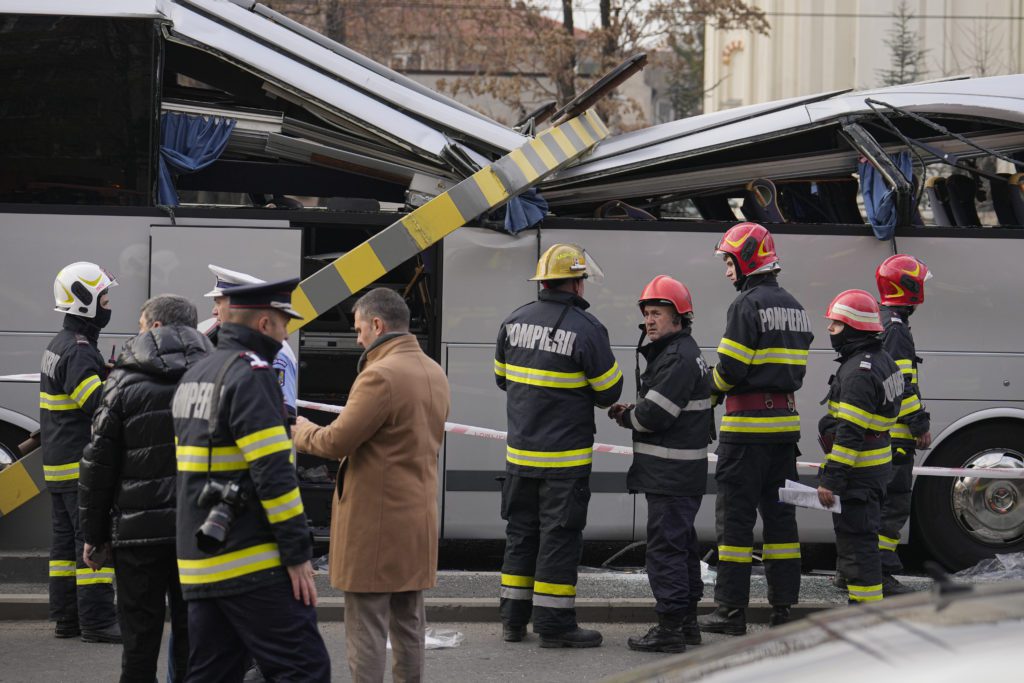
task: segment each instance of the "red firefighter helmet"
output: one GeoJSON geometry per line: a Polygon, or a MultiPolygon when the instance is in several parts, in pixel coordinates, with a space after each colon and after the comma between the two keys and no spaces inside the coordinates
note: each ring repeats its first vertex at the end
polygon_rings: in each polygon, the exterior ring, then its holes
{"type": "Polygon", "coordinates": [[[771,233],[759,223],[745,222],[733,226],[724,234],[716,248],[716,255],[729,254],[735,258],[740,274],[744,276],[777,270],[782,267],[775,251],[774,242],[771,233]]]}
{"type": "Polygon", "coordinates": [[[921,304],[924,300],[924,282],[931,278],[932,274],[922,260],[906,254],[896,254],[888,258],[877,267],[875,276],[881,303],[890,306],[905,306],[921,304]]]}
{"type": "Polygon", "coordinates": [[[827,310],[825,317],[831,320],[841,322],[857,330],[872,332],[880,332],[884,330],[880,320],[880,312],[879,305],[868,291],[856,289],[844,291],[834,298],[827,310]]]}
{"type": "Polygon", "coordinates": [[[638,301],[642,313],[645,304],[653,304],[673,306],[678,314],[693,313],[692,297],[686,286],[677,280],[666,275],[657,275],[644,288],[638,301]]]}

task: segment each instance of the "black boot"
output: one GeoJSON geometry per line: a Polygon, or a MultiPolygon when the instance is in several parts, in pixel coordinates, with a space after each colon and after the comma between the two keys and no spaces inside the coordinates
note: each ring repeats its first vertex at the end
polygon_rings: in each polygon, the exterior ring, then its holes
{"type": "Polygon", "coordinates": [[[507,625],[503,625],[503,640],[506,642],[521,642],[526,635],[526,626],[514,626],[505,624],[507,625]]]}
{"type": "Polygon", "coordinates": [[[901,583],[893,575],[884,575],[882,586],[884,596],[887,597],[915,592],[913,589],[901,583]]]}
{"type": "Polygon", "coordinates": [[[789,606],[773,606],[768,623],[770,627],[776,627],[788,623],[791,618],[789,606]]]}
{"type": "Polygon", "coordinates": [[[601,633],[595,630],[577,628],[557,634],[540,634],[540,647],[545,648],[559,648],[563,647],[576,648],[590,648],[600,646],[603,640],[601,633]]]}
{"type": "Polygon", "coordinates": [[[701,632],[698,624],[697,611],[697,605],[693,604],[683,616],[682,627],[685,643],[688,645],[697,645],[701,644],[701,632]]]}
{"type": "Polygon", "coordinates": [[[77,616],[72,619],[62,620],[57,620],[54,632],[54,636],[57,638],[67,638],[78,637],[81,633],[77,616]]]}
{"type": "Polygon", "coordinates": [[[122,643],[122,634],[118,622],[115,622],[110,625],[101,629],[82,629],[81,640],[88,643],[110,643],[117,644],[122,643]]]}
{"type": "Polygon", "coordinates": [[[833,578],[832,583],[833,587],[843,590],[847,590],[847,580],[837,571],[833,578]]]}
{"type": "Polygon", "coordinates": [[[629,649],[636,651],[672,653],[680,653],[686,651],[686,645],[682,623],[682,615],[675,616],[669,615],[659,615],[659,624],[653,627],[643,637],[630,637],[627,642],[629,649]]]}
{"type": "Polygon", "coordinates": [[[744,608],[736,608],[720,605],[714,612],[698,619],[700,631],[730,635],[744,635],[746,631],[746,617],[744,608]]]}

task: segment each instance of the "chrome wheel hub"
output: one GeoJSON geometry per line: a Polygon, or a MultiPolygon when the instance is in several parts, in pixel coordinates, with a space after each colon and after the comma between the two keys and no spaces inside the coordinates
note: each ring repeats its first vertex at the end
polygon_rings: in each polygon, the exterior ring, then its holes
{"type": "MultiPolygon", "coordinates": [[[[1024,538],[1024,479],[1002,478],[961,477],[953,481],[952,502],[955,518],[961,528],[977,541],[990,545],[1000,546],[1012,543],[1024,538]]],[[[965,462],[964,468],[1006,469],[1019,471],[1024,470],[1024,454],[1008,449],[990,449],[974,455],[965,462]]]]}

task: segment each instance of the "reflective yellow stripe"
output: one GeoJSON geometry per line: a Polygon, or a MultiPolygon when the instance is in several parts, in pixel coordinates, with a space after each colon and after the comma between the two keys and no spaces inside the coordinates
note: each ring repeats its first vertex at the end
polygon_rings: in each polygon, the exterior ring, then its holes
{"type": "Polygon", "coordinates": [[[40,400],[39,407],[44,410],[57,411],[80,409],[80,406],[69,395],[63,394],[49,394],[44,392],[40,392],[40,400]]]}
{"type": "Polygon", "coordinates": [[[587,380],[591,386],[595,391],[604,391],[614,386],[622,377],[622,373],[616,361],[609,370],[596,378],[588,378],[587,380]]]}
{"type": "Polygon", "coordinates": [[[799,541],[794,543],[763,544],[762,551],[762,559],[765,561],[771,560],[796,559],[801,559],[801,549],[799,541]]]}
{"type": "Polygon", "coordinates": [[[101,567],[101,569],[94,571],[89,568],[81,568],[76,570],[76,585],[112,584],[114,577],[114,568],[110,567],[101,567]]]}
{"type": "Polygon", "coordinates": [[[94,374],[82,380],[70,395],[73,400],[81,407],[85,404],[93,392],[102,385],[102,381],[99,376],[94,374]]]}
{"type": "MultiPolygon", "coordinates": [[[[209,470],[219,472],[244,470],[250,468],[240,448],[232,446],[225,446],[212,448],[212,465],[209,470]]],[[[180,445],[176,447],[177,471],[206,472],[209,458],[207,448],[200,446],[184,446],[180,445]]]]}
{"type": "Polygon", "coordinates": [[[922,409],[922,406],[919,397],[915,396],[910,396],[902,400],[900,411],[897,417],[901,418],[918,411],[922,409]]]}
{"type": "Polygon", "coordinates": [[[879,533],[878,538],[878,546],[879,550],[888,551],[896,551],[899,543],[899,538],[895,538],[887,537],[879,533]]]}
{"type": "Polygon", "coordinates": [[[576,596],[576,588],[574,585],[549,583],[537,581],[533,585],[535,594],[540,593],[559,596],[576,596]]]}
{"type": "Polygon", "coordinates": [[[494,363],[494,370],[495,374],[501,377],[506,377],[506,368],[505,364],[495,360],[494,363]]]}
{"type": "Polygon", "coordinates": [[[43,465],[44,480],[53,482],[73,480],[79,478],[79,462],[60,465],[43,465]]]}
{"type": "Polygon", "coordinates": [[[756,365],[771,364],[802,365],[806,365],[809,351],[804,349],[795,349],[776,347],[770,348],[758,349],[754,354],[752,364],[756,365]]]}
{"type": "Polygon", "coordinates": [[[826,460],[831,460],[854,467],[859,468],[883,465],[891,461],[891,447],[887,446],[882,448],[865,451],[860,451],[839,445],[833,444],[832,452],[827,455],[826,460]]]}
{"type": "Polygon", "coordinates": [[[300,490],[297,487],[285,494],[272,499],[266,500],[261,499],[260,501],[267,515],[268,520],[272,523],[279,523],[304,513],[304,509],[301,498],[300,490]]]}
{"type": "Polygon", "coordinates": [[[521,588],[532,588],[534,585],[534,578],[531,576],[522,576],[501,573],[501,585],[505,586],[521,588]]]}
{"type": "Polygon", "coordinates": [[[75,561],[55,560],[49,560],[49,577],[75,577],[76,571],[76,565],[75,561]]]}
{"type": "Polygon", "coordinates": [[[887,417],[870,413],[858,407],[848,403],[830,401],[828,405],[828,411],[831,416],[848,421],[863,428],[878,431],[888,431],[896,422],[896,417],[887,417]]]}
{"type": "Polygon", "coordinates": [[[914,437],[907,425],[897,423],[889,430],[890,438],[895,439],[914,440],[914,437]]]}
{"type": "Polygon", "coordinates": [[[751,563],[753,547],[746,547],[723,545],[718,545],[718,557],[719,561],[742,563],[751,563]]]}
{"type": "Polygon", "coordinates": [[[723,416],[720,430],[724,432],[753,433],[767,433],[800,432],[800,415],[792,415],[773,417],[745,417],[729,415],[723,416]]]}
{"type": "Polygon", "coordinates": [[[506,364],[504,368],[504,375],[508,381],[535,386],[562,389],[573,389],[587,387],[588,383],[583,371],[569,372],[562,372],[542,370],[528,367],[506,364]]]}
{"type": "Polygon", "coordinates": [[[717,365],[713,370],[713,378],[714,384],[717,390],[722,393],[726,393],[736,385],[730,384],[723,379],[718,370],[717,365]]]}
{"type": "Polygon", "coordinates": [[[592,448],[586,448],[573,450],[548,452],[544,451],[533,451],[507,447],[507,460],[514,464],[526,466],[551,468],[562,467],[569,467],[590,464],[592,461],[592,448]]]}
{"type": "Polygon", "coordinates": [[[754,357],[756,351],[733,340],[723,337],[717,349],[718,354],[730,357],[744,364],[750,364],[754,357]]]}
{"type": "Polygon", "coordinates": [[[285,453],[290,455],[292,443],[284,426],[274,426],[249,434],[235,441],[241,449],[246,461],[250,462],[274,453],[285,453]]]}
{"type": "Polygon", "coordinates": [[[878,584],[867,586],[857,586],[852,584],[848,584],[848,593],[850,599],[859,602],[865,602],[883,600],[882,584],[878,584]]]}
{"type": "Polygon", "coordinates": [[[219,582],[281,565],[278,548],[275,543],[267,543],[205,559],[177,559],[181,584],[193,585],[219,582]]]}

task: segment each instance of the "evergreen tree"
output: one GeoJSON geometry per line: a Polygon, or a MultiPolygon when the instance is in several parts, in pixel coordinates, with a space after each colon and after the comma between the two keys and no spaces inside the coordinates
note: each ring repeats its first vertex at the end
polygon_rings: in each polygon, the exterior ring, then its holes
{"type": "Polygon", "coordinates": [[[921,47],[922,40],[919,34],[911,28],[914,18],[906,0],[901,0],[892,16],[893,24],[884,43],[890,49],[890,68],[877,70],[883,86],[889,86],[910,83],[924,78],[927,72],[924,63],[927,50],[921,47]]]}

